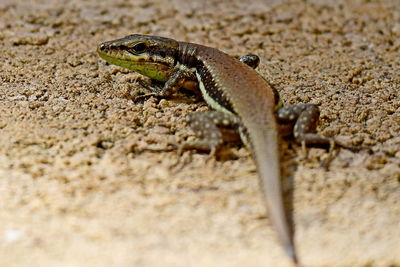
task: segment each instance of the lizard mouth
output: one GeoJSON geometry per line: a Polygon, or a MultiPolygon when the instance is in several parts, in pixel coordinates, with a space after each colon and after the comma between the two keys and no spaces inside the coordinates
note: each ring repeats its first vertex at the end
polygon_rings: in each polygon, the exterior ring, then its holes
{"type": "Polygon", "coordinates": [[[164,62],[155,60],[150,56],[146,54],[138,55],[134,55],[126,51],[122,50],[118,50],[108,49],[100,44],[97,50],[98,55],[107,62],[121,67],[126,68],[144,75],[156,80],[164,82],[168,80],[168,78],[172,72],[173,66],[164,62]]]}

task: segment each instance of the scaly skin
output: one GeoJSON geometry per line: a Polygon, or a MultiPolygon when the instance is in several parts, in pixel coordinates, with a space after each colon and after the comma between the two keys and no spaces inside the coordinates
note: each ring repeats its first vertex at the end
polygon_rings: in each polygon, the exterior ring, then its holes
{"type": "Polygon", "coordinates": [[[165,38],[142,35],[131,35],[124,38],[100,44],[97,50],[100,56],[110,63],[127,68],[159,81],[166,82],[166,86],[157,93],[166,96],[180,87],[185,87],[185,81],[197,79],[204,100],[214,109],[224,113],[228,117],[238,123],[242,139],[251,151],[259,174],[262,191],[265,198],[269,217],[287,254],[296,262],[297,260],[292,238],[284,210],[281,187],[278,145],[278,134],[275,114],[276,102],[276,94],[269,84],[256,72],[252,68],[240,61],[216,49],[196,44],[180,42],[165,38]],[[170,77],[174,77],[173,81],[170,77]]]}

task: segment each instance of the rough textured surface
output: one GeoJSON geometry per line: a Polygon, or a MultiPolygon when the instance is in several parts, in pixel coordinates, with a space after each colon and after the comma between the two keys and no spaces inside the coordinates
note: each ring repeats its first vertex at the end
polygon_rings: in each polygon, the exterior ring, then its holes
{"type": "Polygon", "coordinates": [[[135,82],[138,75],[107,65],[96,56],[95,47],[99,42],[125,36],[131,33],[147,33],[214,46],[236,56],[251,52],[260,55],[262,61],[258,71],[279,90],[285,103],[312,103],[320,105],[322,115],[319,131],[326,136],[336,136],[348,144],[372,146],[373,154],[338,151],[329,171],[323,169],[320,162],[328,156],[323,149],[310,149],[306,159],[298,146],[289,141],[282,142],[282,164],[285,170],[285,195],[295,223],[295,238],[301,262],[306,266],[400,266],[400,10],[398,1],[183,1],[67,1],[22,1],[0,0],[0,222],[0,266],[291,266],[277,242],[264,210],[254,166],[247,149],[228,145],[228,156],[207,161],[207,155],[186,153],[180,159],[175,152],[146,153],[145,148],[160,149],[172,142],[181,142],[194,136],[184,123],[185,115],[195,110],[206,110],[205,106],[183,98],[158,101],[152,99],[141,104],[134,104],[129,97],[130,92],[141,87],[135,82]]]}

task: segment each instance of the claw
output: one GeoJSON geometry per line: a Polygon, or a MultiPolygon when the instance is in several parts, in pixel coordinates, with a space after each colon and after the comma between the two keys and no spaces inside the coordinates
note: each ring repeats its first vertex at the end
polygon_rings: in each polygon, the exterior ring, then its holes
{"type": "Polygon", "coordinates": [[[137,102],[146,100],[151,97],[157,97],[155,98],[163,97],[155,93],[150,93],[148,94],[137,96],[133,99],[133,102],[137,103],[135,102],[137,102]]]}

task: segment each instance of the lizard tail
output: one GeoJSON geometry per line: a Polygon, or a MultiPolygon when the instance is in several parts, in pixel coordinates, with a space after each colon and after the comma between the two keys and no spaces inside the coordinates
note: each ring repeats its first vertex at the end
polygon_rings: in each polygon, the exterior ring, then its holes
{"type": "Polygon", "coordinates": [[[275,230],[278,234],[280,241],[284,247],[286,253],[297,265],[297,258],[292,236],[285,213],[282,194],[280,172],[278,145],[277,127],[274,118],[265,120],[263,123],[258,123],[254,121],[248,125],[250,141],[252,147],[253,157],[255,161],[260,178],[260,183],[265,200],[268,212],[268,216],[275,230]]]}

